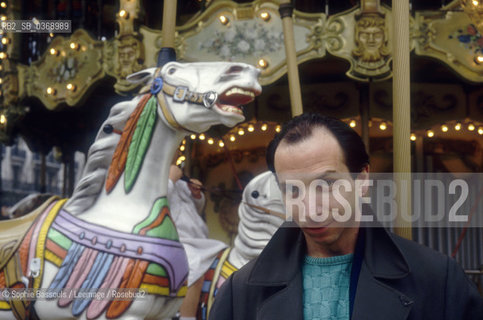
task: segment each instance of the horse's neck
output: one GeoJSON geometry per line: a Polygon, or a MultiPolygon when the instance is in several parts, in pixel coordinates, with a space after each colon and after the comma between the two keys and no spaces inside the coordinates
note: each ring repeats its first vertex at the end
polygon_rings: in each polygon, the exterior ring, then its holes
{"type": "Polygon", "coordinates": [[[240,239],[238,239],[239,235],[237,235],[237,239],[235,239],[234,245],[232,248],[228,257],[228,260],[232,265],[238,269],[242,267],[251,260],[257,257],[258,255],[259,254],[255,254],[249,250],[246,250],[246,248],[242,248],[242,246],[240,246],[240,239]]]}
{"type": "Polygon", "coordinates": [[[107,195],[105,187],[93,205],[78,217],[82,219],[94,223],[122,231],[131,232],[134,226],[147,217],[156,199],[167,196],[169,173],[169,169],[176,149],[183,137],[182,133],[172,130],[160,119],[158,119],[151,141],[143,161],[137,178],[134,185],[130,191],[126,193],[124,185],[124,178],[125,172],[121,175],[114,189],[107,195]]]}

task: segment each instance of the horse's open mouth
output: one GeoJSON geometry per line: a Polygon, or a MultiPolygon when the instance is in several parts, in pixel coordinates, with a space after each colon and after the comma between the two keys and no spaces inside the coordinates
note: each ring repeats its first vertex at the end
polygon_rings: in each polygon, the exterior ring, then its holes
{"type": "Polygon", "coordinates": [[[248,103],[254,100],[255,97],[258,93],[250,90],[237,87],[232,87],[219,96],[216,106],[221,110],[227,112],[231,113],[235,113],[243,115],[243,111],[241,110],[240,106],[248,103]]]}

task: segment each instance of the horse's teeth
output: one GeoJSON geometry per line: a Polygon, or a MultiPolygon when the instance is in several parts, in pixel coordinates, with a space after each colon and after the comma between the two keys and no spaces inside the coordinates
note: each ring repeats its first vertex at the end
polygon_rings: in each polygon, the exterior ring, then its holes
{"type": "Polygon", "coordinates": [[[242,113],[240,109],[234,107],[228,106],[222,106],[222,110],[228,112],[240,113],[240,114],[242,113]]]}
{"type": "Polygon", "coordinates": [[[254,93],[253,92],[244,90],[236,87],[231,89],[227,92],[226,92],[225,96],[229,96],[233,94],[238,94],[247,95],[251,97],[255,97],[254,93]]]}

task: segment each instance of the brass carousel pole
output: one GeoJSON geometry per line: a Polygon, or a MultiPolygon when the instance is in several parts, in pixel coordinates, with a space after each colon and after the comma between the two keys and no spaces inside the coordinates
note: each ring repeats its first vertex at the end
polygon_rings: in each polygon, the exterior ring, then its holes
{"type": "Polygon", "coordinates": [[[160,68],[168,62],[172,61],[176,61],[175,42],[175,34],[176,20],[177,4],[176,0],[165,0],[163,8],[162,33],[162,43],[163,45],[158,54],[157,68],[160,68]]]}
{"type": "Polygon", "coordinates": [[[175,48],[175,36],[176,18],[177,4],[176,0],[165,0],[164,3],[163,9],[162,32],[162,37],[163,47],[175,48]]]}
{"type": "MultiPolygon", "coordinates": [[[[177,0],[165,0],[163,6],[162,34],[162,42],[163,46],[160,50],[158,56],[158,60],[157,65],[159,69],[166,63],[172,61],[176,61],[175,40],[176,33],[175,28],[176,28],[176,24],[177,0]]],[[[191,173],[191,157],[187,156],[184,162],[183,168],[186,168],[185,173],[187,172],[191,173]]],[[[186,139],[185,149],[186,148],[185,154],[189,156],[192,151],[192,144],[186,139]]]]}
{"type": "Polygon", "coordinates": [[[292,18],[293,6],[289,0],[281,0],[279,10],[283,24],[283,28],[285,48],[288,71],[289,90],[290,90],[291,107],[292,117],[299,115],[303,113],[303,109],[300,85],[296,55],[292,18]]]}
{"type": "Polygon", "coordinates": [[[392,0],[393,11],[392,15],[393,19],[393,156],[395,179],[397,190],[396,196],[397,210],[395,233],[407,239],[412,239],[412,232],[411,223],[401,218],[403,211],[406,216],[411,216],[412,211],[411,190],[411,185],[410,181],[411,175],[410,116],[410,61],[409,54],[410,50],[409,41],[409,0],[392,0]]]}

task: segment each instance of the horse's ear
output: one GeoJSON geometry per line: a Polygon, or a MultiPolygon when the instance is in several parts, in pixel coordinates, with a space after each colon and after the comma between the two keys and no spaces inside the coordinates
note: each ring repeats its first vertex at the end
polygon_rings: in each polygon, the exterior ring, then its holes
{"type": "Polygon", "coordinates": [[[151,80],[156,70],[156,68],[149,68],[129,75],[125,78],[130,82],[135,84],[144,83],[145,83],[151,80]]]}

